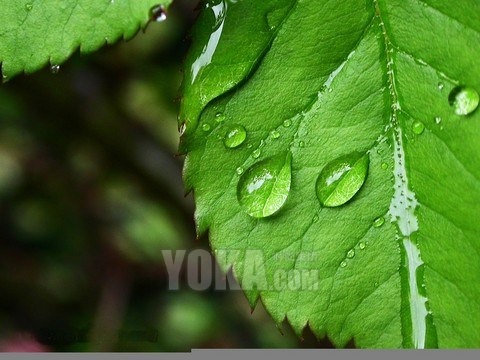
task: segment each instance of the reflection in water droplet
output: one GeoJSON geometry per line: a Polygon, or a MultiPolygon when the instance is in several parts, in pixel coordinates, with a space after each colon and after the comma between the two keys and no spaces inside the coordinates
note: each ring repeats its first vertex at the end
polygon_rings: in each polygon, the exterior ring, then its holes
{"type": "Polygon", "coordinates": [[[225,115],[223,113],[219,112],[215,114],[215,121],[219,123],[223,122],[225,119],[225,115]]]}
{"type": "Polygon", "coordinates": [[[165,8],[161,5],[155,5],[157,6],[153,6],[150,10],[150,19],[153,21],[158,22],[162,22],[166,20],[167,18],[167,14],[165,8]]]}
{"type": "Polygon", "coordinates": [[[224,145],[228,148],[235,148],[239,146],[245,141],[247,133],[246,132],[245,128],[241,125],[233,125],[233,126],[229,128],[224,137],[224,145]]]}
{"type": "Polygon", "coordinates": [[[453,108],[455,114],[460,115],[467,115],[471,113],[476,110],[478,106],[480,101],[480,97],[477,91],[471,87],[461,86],[456,86],[450,93],[448,99],[450,104],[453,108]]]}
{"type": "Polygon", "coordinates": [[[202,130],[206,132],[210,131],[211,127],[208,123],[204,123],[202,126],[202,130]]]}
{"type": "Polygon", "coordinates": [[[256,218],[261,218],[270,216],[278,212],[285,203],[290,192],[291,178],[291,155],[288,153],[268,158],[253,165],[243,174],[239,180],[237,187],[237,198],[240,204],[249,215],[256,218]]]}
{"type": "Polygon", "coordinates": [[[347,266],[347,262],[346,261],[342,261],[340,264],[341,267],[344,268],[347,266]]]}
{"type": "Polygon", "coordinates": [[[291,120],[287,119],[283,122],[283,126],[287,128],[291,126],[291,120]]]}
{"type": "Polygon", "coordinates": [[[56,65],[51,65],[50,70],[51,73],[53,74],[57,74],[60,70],[60,65],[58,65],[54,64],[56,65]]]}
{"type": "Polygon", "coordinates": [[[419,135],[423,133],[425,129],[425,127],[423,123],[419,121],[416,121],[413,123],[412,130],[415,134],[419,135]]]}
{"type": "Polygon", "coordinates": [[[380,227],[384,224],[385,220],[384,217],[379,217],[375,219],[373,225],[375,228],[379,228],[380,227]]]}
{"type": "Polygon", "coordinates": [[[366,247],[366,243],[362,241],[359,243],[359,249],[364,250],[366,247]]]}
{"type": "Polygon", "coordinates": [[[354,152],[335,159],[326,165],[319,174],[316,184],[316,191],[318,199],[323,206],[329,207],[333,207],[342,205],[349,201],[360,189],[364,183],[367,175],[369,163],[369,157],[367,153],[363,154],[358,152],[354,152]]]}
{"type": "Polygon", "coordinates": [[[276,130],[272,130],[270,134],[271,134],[272,138],[277,139],[280,137],[280,133],[276,130]]]}
{"type": "Polygon", "coordinates": [[[350,259],[354,258],[355,254],[355,251],[356,250],[352,249],[348,251],[346,257],[350,259]]]}

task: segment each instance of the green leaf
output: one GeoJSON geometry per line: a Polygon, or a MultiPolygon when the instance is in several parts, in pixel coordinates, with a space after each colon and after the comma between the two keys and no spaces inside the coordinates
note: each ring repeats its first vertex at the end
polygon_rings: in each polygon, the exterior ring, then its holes
{"type": "Polygon", "coordinates": [[[112,44],[121,38],[128,39],[134,36],[150,19],[150,10],[157,5],[167,6],[172,0],[43,0],[0,0],[0,59],[4,81],[21,72],[32,73],[49,63],[53,66],[62,64],[78,47],[83,54],[94,51],[106,44],[112,44]]]}
{"type": "Polygon", "coordinates": [[[194,191],[196,202],[196,220],[199,233],[209,230],[210,241],[224,270],[231,266],[252,305],[260,298],[277,323],[286,318],[299,335],[307,324],[318,337],[328,336],[338,347],[352,339],[359,347],[480,347],[480,221],[480,112],[478,108],[467,116],[459,115],[449,101],[450,92],[460,85],[480,92],[480,2],[474,0],[458,2],[447,0],[400,0],[290,1],[270,2],[225,0],[207,4],[194,33],[195,41],[187,63],[181,123],[185,124],[181,148],[186,152],[185,179],[187,188],[194,191]],[[245,169],[265,159],[288,151],[291,155],[291,187],[284,206],[273,216],[259,219],[251,217],[238,202],[236,190],[240,178],[236,169],[245,169]],[[322,207],[316,195],[315,183],[322,169],[333,160],[353,152],[368,153],[370,161],[364,185],[348,203],[334,208],[322,207]],[[242,125],[247,131],[246,142],[234,149],[225,148],[221,139],[230,124],[242,125]],[[266,279],[267,286],[251,286],[251,277],[266,279]],[[222,7],[221,26],[214,22],[216,7],[222,7]],[[219,113],[224,121],[215,121],[219,113]]]}

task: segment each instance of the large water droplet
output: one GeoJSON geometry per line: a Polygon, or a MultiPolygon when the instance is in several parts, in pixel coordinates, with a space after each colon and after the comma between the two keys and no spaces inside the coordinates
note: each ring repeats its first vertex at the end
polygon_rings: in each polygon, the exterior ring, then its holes
{"type": "Polygon", "coordinates": [[[161,5],[155,5],[157,6],[153,6],[150,10],[150,17],[152,21],[158,22],[162,22],[166,20],[167,18],[167,14],[165,8],[161,5]]]}
{"type": "Polygon", "coordinates": [[[241,125],[232,125],[234,126],[230,127],[224,137],[224,145],[228,148],[235,148],[239,146],[245,141],[247,133],[246,132],[245,128],[241,125]]]}
{"type": "Polygon", "coordinates": [[[365,181],[367,174],[369,163],[369,158],[368,154],[363,154],[358,152],[354,152],[340,157],[330,162],[323,168],[318,177],[316,184],[316,191],[318,199],[323,206],[329,207],[333,207],[342,205],[349,201],[359,190],[365,181]]]}
{"type": "Polygon", "coordinates": [[[448,99],[451,106],[453,107],[455,114],[460,115],[467,115],[475,111],[478,106],[480,101],[480,97],[477,91],[471,87],[461,86],[456,86],[450,93],[448,99]]]}
{"type": "Polygon", "coordinates": [[[413,133],[419,135],[420,135],[424,132],[425,128],[425,126],[422,122],[418,121],[415,121],[413,124],[412,129],[413,133]]]}
{"type": "Polygon", "coordinates": [[[285,203],[290,192],[291,178],[291,154],[287,153],[268,158],[253,165],[240,177],[237,187],[237,198],[240,204],[251,217],[260,218],[271,216],[280,210],[285,203]]]}

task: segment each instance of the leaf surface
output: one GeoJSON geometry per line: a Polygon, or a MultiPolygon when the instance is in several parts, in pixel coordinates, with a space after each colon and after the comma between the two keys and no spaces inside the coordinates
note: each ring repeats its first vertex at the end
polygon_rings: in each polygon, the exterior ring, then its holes
{"type": "Polygon", "coordinates": [[[83,54],[94,51],[106,44],[112,44],[121,38],[128,39],[134,36],[140,28],[146,24],[150,18],[150,9],[157,5],[167,6],[172,0],[22,0],[0,0],[0,62],[2,66],[2,73],[5,80],[21,72],[32,73],[47,64],[58,65],[63,63],[78,47],[83,54]]]}
{"type": "Polygon", "coordinates": [[[403,0],[287,1],[217,1],[206,4],[194,34],[195,42],[188,57],[180,122],[184,131],[181,148],[186,154],[184,177],[187,188],[194,191],[198,232],[209,231],[210,242],[223,269],[232,267],[252,306],[260,298],[277,323],[286,318],[299,335],[307,324],[318,337],[328,336],[337,346],[345,346],[352,338],[359,347],[480,347],[480,221],[480,110],[458,116],[449,101],[449,93],[461,84],[480,92],[480,2],[473,0],[454,2],[447,0],[403,0]],[[242,173],[257,163],[286,152],[291,153],[291,185],[285,204],[274,215],[258,218],[249,216],[237,199],[237,186],[242,173]],[[316,183],[322,169],[337,158],[356,152],[368,155],[369,163],[365,182],[351,200],[337,207],[322,207],[316,195],[316,183]],[[247,129],[246,141],[234,149],[225,148],[222,137],[233,123],[247,129]]]}

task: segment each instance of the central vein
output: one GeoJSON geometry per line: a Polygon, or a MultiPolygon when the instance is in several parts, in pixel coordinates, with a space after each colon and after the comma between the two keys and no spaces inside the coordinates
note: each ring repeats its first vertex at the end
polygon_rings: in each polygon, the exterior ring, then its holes
{"type": "Polygon", "coordinates": [[[426,335],[426,318],[428,314],[426,306],[427,298],[420,294],[417,279],[417,270],[423,264],[418,247],[411,238],[412,234],[418,230],[418,220],[415,214],[418,203],[414,192],[409,188],[402,131],[398,119],[398,114],[401,108],[396,87],[393,54],[394,50],[381,15],[378,0],[374,0],[376,13],[383,36],[385,45],[388,88],[391,101],[391,112],[390,125],[393,134],[394,154],[394,193],[389,210],[392,220],[397,223],[400,240],[405,252],[409,288],[408,290],[410,314],[412,333],[412,343],[415,348],[424,348],[426,335]]]}

